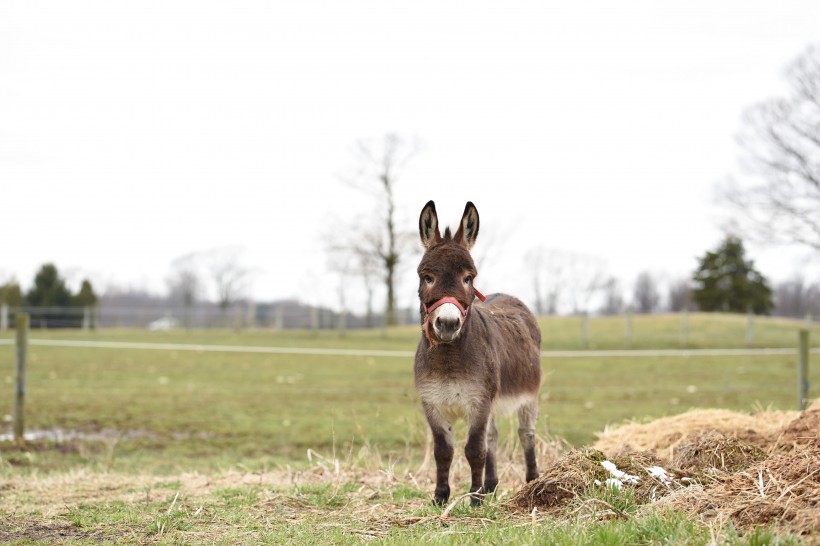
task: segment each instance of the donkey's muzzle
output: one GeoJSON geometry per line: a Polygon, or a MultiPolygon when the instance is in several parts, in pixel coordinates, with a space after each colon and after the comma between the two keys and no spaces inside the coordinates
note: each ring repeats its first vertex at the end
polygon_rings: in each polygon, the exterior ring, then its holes
{"type": "Polygon", "coordinates": [[[450,303],[445,303],[435,310],[432,320],[433,331],[436,337],[443,342],[453,341],[459,335],[463,322],[463,317],[460,310],[454,305],[450,303]]]}

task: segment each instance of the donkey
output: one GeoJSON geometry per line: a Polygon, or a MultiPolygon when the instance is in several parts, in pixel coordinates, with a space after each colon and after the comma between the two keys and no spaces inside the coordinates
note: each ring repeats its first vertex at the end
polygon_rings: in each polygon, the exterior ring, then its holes
{"type": "Polygon", "coordinates": [[[441,237],[435,205],[431,199],[422,210],[419,221],[420,236],[425,252],[418,267],[420,308],[422,331],[414,362],[415,385],[433,436],[436,467],[436,484],[433,502],[442,506],[450,496],[449,473],[454,451],[453,424],[462,417],[468,425],[468,437],[464,451],[471,470],[471,505],[479,505],[484,494],[493,494],[497,486],[496,459],[498,436],[494,415],[517,411],[519,436],[525,456],[527,482],[538,476],[535,452],[535,424],[537,416],[537,401],[541,380],[540,347],[541,333],[534,316],[521,301],[511,295],[495,294],[485,297],[473,285],[477,272],[470,253],[479,231],[479,214],[471,201],[467,203],[459,226],[453,237],[448,226],[441,237]],[[484,303],[473,303],[476,298],[484,303]]]}

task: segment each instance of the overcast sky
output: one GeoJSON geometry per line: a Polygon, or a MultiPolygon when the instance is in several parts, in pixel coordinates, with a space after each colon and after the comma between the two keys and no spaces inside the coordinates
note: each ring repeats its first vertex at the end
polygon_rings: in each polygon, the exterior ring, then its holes
{"type": "MultiPolygon", "coordinates": [[[[356,165],[351,151],[357,140],[397,132],[424,144],[396,186],[401,228],[416,232],[418,214],[428,199],[435,199],[442,224],[456,224],[467,200],[475,202],[482,219],[476,250],[489,245],[476,285],[485,292],[510,291],[529,301],[532,294],[523,254],[539,246],[599,257],[627,288],[642,269],[669,280],[690,275],[699,256],[720,242],[721,210],[714,205],[714,184],[738,169],[739,149],[735,141],[744,108],[785,90],[784,67],[811,43],[820,41],[820,1],[465,2],[311,1],[287,2],[127,1],[0,2],[0,211],[3,227],[0,281],[13,275],[27,288],[40,264],[54,262],[76,286],[88,275],[100,291],[113,285],[163,290],[171,261],[179,255],[230,245],[242,248],[242,263],[256,270],[250,295],[263,300],[295,296],[311,303],[335,304],[339,278],[328,270],[323,238],[363,213],[378,214],[369,198],[339,180],[356,165]]],[[[805,266],[796,252],[751,247],[750,251],[763,273],[778,281],[805,266]]],[[[399,304],[415,304],[415,263],[406,262],[399,304]]]]}

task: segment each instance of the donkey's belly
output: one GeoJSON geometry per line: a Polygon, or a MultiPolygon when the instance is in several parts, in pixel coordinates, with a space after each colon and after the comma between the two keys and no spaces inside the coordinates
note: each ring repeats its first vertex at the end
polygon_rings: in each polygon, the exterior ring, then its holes
{"type": "Polygon", "coordinates": [[[524,394],[520,395],[501,395],[497,397],[493,404],[493,415],[508,415],[518,410],[521,406],[530,402],[535,398],[532,394],[524,394]]]}
{"type": "Polygon", "coordinates": [[[451,423],[460,418],[468,420],[472,412],[480,407],[485,403],[484,399],[485,395],[480,389],[473,385],[451,381],[432,381],[418,386],[418,394],[424,402],[434,407],[451,423]]]}

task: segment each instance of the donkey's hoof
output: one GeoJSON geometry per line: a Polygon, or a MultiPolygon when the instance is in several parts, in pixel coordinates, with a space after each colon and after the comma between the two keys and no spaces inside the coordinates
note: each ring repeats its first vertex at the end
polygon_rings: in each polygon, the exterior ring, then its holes
{"type": "Polygon", "coordinates": [[[535,472],[527,472],[526,477],[526,482],[530,482],[536,479],[539,475],[537,471],[533,471],[535,472]]]}
{"type": "Polygon", "coordinates": [[[474,493],[470,498],[470,503],[472,507],[477,507],[481,505],[483,501],[483,497],[482,495],[478,493],[474,493]]]}
{"type": "Polygon", "coordinates": [[[441,506],[445,505],[449,498],[448,496],[441,496],[435,495],[432,501],[433,505],[437,506],[441,506]]]}

